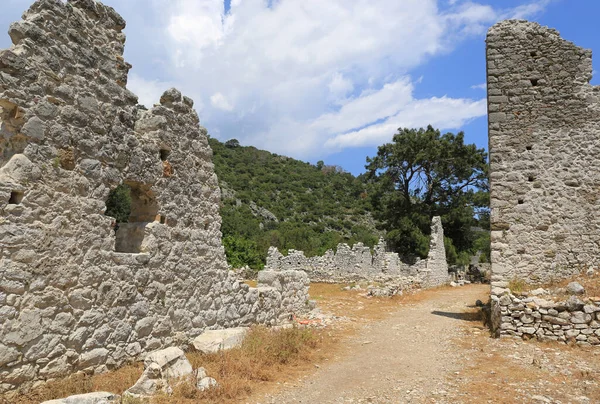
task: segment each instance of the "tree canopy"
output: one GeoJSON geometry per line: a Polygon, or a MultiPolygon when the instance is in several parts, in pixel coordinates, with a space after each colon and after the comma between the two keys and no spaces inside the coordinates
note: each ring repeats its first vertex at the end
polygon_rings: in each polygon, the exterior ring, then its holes
{"type": "Polygon", "coordinates": [[[366,179],[371,185],[371,200],[374,216],[380,220],[387,234],[386,238],[391,248],[405,256],[416,255],[423,257],[427,255],[430,218],[437,215],[442,216],[447,244],[449,262],[463,262],[473,252],[476,240],[481,236],[475,228],[481,220],[485,221],[488,203],[488,165],[486,152],[472,144],[464,144],[464,132],[442,134],[430,125],[425,129],[399,129],[391,142],[378,147],[377,156],[367,159],[367,170],[366,179]]]}

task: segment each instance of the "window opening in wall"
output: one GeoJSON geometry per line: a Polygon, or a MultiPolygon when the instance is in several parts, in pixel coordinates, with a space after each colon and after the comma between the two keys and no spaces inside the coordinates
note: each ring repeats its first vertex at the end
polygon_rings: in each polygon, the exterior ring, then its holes
{"type": "Polygon", "coordinates": [[[8,204],[16,205],[21,204],[22,200],[24,196],[24,192],[20,191],[12,191],[10,196],[8,204]]]}
{"type": "Polygon", "coordinates": [[[524,200],[523,199],[519,199],[518,202],[518,204],[524,204],[524,200]]]}
{"type": "Polygon", "coordinates": [[[110,216],[115,218],[115,251],[126,253],[138,253],[142,252],[144,239],[146,234],[146,226],[156,220],[162,221],[162,216],[158,216],[158,206],[154,194],[148,185],[137,183],[129,183],[120,185],[111,192],[106,203],[107,206],[106,215],[110,216]]]}
{"type": "Polygon", "coordinates": [[[531,57],[535,57],[537,56],[537,52],[535,51],[533,51],[530,53],[531,57]]]}
{"type": "Polygon", "coordinates": [[[537,86],[538,84],[538,79],[530,79],[530,81],[532,85],[533,86],[537,86]]]}
{"type": "Polygon", "coordinates": [[[170,150],[168,149],[162,148],[164,149],[160,149],[160,158],[162,161],[166,161],[168,158],[170,154],[170,150]]]}
{"type": "Polygon", "coordinates": [[[526,150],[531,151],[532,150],[532,146],[526,146],[526,150]]]}

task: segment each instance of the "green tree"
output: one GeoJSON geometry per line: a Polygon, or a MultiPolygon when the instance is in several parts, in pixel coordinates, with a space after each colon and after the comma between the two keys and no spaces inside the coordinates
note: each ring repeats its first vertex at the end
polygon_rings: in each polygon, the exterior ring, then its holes
{"type": "Polygon", "coordinates": [[[255,242],[244,238],[232,236],[227,236],[223,238],[223,243],[228,263],[235,268],[240,268],[246,265],[253,269],[258,270],[263,269],[265,262],[255,242]]]}
{"type": "Polygon", "coordinates": [[[231,139],[225,142],[225,146],[229,148],[236,148],[240,146],[239,141],[236,139],[231,139]]]}
{"type": "Polygon", "coordinates": [[[131,190],[129,186],[125,184],[120,184],[114,189],[110,191],[106,203],[106,210],[105,215],[115,218],[117,223],[127,223],[131,212],[131,190]]]}
{"type": "Polygon", "coordinates": [[[387,234],[388,243],[399,253],[406,256],[415,255],[425,258],[428,247],[427,239],[431,217],[441,215],[445,233],[455,250],[448,258],[450,262],[465,258],[461,252],[472,251],[475,236],[471,228],[477,224],[476,211],[486,203],[485,195],[488,185],[488,172],[487,153],[473,144],[464,144],[464,132],[443,134],[429,125],[426,129],[399,129],[393,138],[393,142],[380,146],[375,157],[367,159],[368,181],[371,185],[370,195],[376,217],[382,222],[387,234]]]}

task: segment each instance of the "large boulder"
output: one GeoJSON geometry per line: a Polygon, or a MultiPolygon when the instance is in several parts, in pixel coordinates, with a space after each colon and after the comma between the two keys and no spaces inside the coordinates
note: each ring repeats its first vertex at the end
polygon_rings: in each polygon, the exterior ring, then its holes
{"type": "Polygon", "coordinates": [[[206,331],[194,339],[192,343],[195,349],[203,353],[215,353],[221,350],[227,350],[240,346],[249,328],[241,327],[236,328],[215,330],[210,330],[206,331]]]}
{"type": "Polygon", "coordinates": [[[170,394],[172,391],[172,384],[184,377],[191,377],[193,373],[192,365],[187,359],[184,352],[180,348],[174,347],[169,348],[157,351],[148,354],[144,361],[144,365],[145,369],[142,375],[135,384],[124,393],[124,396],[140,399],[141,398],[150,397],[160,392],[170,394]]]}
{"type": "Polygon", "coordinates": [[[119,395],[107,392],[95,392],[93,393],[83,394],[71,396],[66,398],[46,401],[41,404],[116,404],[121,403],[121,398],[119,395]]]}

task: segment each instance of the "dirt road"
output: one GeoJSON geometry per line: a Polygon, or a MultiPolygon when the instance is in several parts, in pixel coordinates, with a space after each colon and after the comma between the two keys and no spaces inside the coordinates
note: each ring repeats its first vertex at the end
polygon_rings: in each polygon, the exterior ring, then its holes
{"type": "Polygon", "coordinates": [[[476,310],[473,306],[477,299],[484,300],[489,292],[489,285],[471,285],[465,287],[440,290],[429,299],[406,305],[401,305],[383,320],[367,324],[347,342],[348,350],[340,359],[321,365],[316,372],[291,386],[286,387],[276,395],[264,397],[260,403],[417,403],[431,400],[441,402],[446,400],[435,400],[435,396],[444,397],[447,376],[460,370],[460,351],[453,346],[453,339],[462,334],[465,321],[477,321],[476,310]]]}

